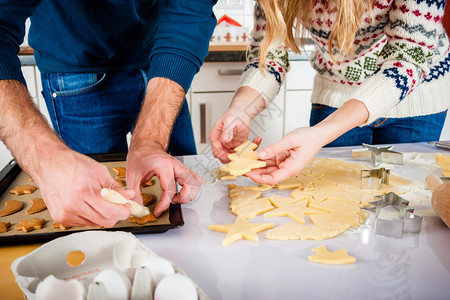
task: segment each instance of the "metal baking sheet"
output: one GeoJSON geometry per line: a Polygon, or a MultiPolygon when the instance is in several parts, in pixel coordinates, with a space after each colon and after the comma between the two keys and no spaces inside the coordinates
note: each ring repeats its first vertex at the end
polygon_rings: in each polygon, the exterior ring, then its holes
{"type": "MultiPolygon", "coordinates": [[[[46,241],[75,232],[91,230],[98,230],[125,231],[137,234],[144,233],[160,233],[165,232],[170,229],[181,227],[184,223],[181,206],[172,204],[168,210],[160,216],[156,222],[152,222],[142,225],[131,223],[126,220],[119,221],[113,228],[79,227],[73,227],[67,230],[62,230],[58,228],[52,228],[53,222],[47,209],[41,212],[29,215],[25,213],[31,205],[30,199],[41,197],[39,188],[31,194],[18,195],[10,194],[10,190],[19,185],[30,185],[37,186],[34,182],[29,180],[29,175],[22,171],[18,164],[13,160],[0,171],[0,211],[5,207],[4,201],[11,199],[22,201],[25,205],[21,210],[11,215],[0,217],[0,222],[10,222],[11,224],[7,232],[0,233],[0,243],[10,242],[18,242],[31,241],[35,242],[46,241]],[[42,229],[25,232],[16,230],[15,227],[21,220],[29,219],[34,217],[44,219],[46,221],[42,229]]],[[[116,154],[105,154],[91,155],[91,157],[107,166],[114,179],[117,173],[111,168],[116,167],[125,167],[126,153],[118,153],[116,154]]],[[[155,184],[151,186],[142,188],[142,191],[156,197],[157,201],[149,206],[151,212],[159,199],[160,199],[162,191],[157,177],[155,177],[155,184]]]]}

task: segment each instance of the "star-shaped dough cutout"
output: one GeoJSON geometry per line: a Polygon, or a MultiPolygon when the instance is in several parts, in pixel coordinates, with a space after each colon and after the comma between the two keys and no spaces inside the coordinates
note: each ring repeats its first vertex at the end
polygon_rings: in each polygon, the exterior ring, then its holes
{"type": "Polygon", "coordinates": [[[258,241],[257,233],[274,227],[273,223],[251,223],[247,221],[244,217],[238,216],[233,224],[217,224],[209,225],[208,228],[212,230],[222,232],[227,234],[225,238],[222,243],[225,246],[229,245],[234,242],[238,240],[243,239],[254,241],[258,241]]]}
{"type": "Polygon", "coordinates": [[[224,165],[220,167],[220,170],[228,172],[232,175],[236,176],[240,176],[247,173],[253,169],[257,168],[266,167],[266,162],[259,160],[257,154],[253,151],[259,146],[247,140],[239,146],[234,149],[237,152],[229,155],[230,163],[224,165]]]}
{"type": "Polygon", "coordinates": [[[326,247],[323,245],[312,249],[312,251],[316,253],[316,254],[312,256],[308,256],[308,259],[313,262],[325,264],[346,264],[355,263],[356,259],[356,258],[348,255],[345,249],[341,249],[336,251],[328,251],[326,247]]]}

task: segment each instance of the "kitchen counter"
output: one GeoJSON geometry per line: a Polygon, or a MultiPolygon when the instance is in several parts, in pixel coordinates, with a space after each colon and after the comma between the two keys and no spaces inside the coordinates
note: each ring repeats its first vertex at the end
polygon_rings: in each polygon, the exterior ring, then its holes
{"type": "MultiPolygon", "coordinates": [[[[209,48],[209,52],[204,61],[207,62],[233,62],[246,61],[246,52],[248,47],[248,43],[226,43],[228,42],[219,43],[211,43],[209,48]]],[[[25,47],[20,50],[19,56],[22,66],[26,66],[35,65],[35,62],[32,48],[28,47],[25,47]]],[[[308,60],[308,54],[311,50],[310,47],[305,49],[307,53],[297,54],[290,52],[289,57],[291,61],[297,61],[308,60]]]]}
{"type": "MultiPolygon", "coordinates": [[[[430,191],[417,195],[416,211],[424,215],[420,234],[405,235],[400,239],[375,236],[364,226],[346,232],[336,238],[320,241],[277,241],[264,239],[264,232],[258,234],[259,242],[240,240],[226,247],[221,244],[226,235],[209,229],[207,225],[232,223],[236,217],[229,211],[229,199],[226,186],[235,181],[221,182],[216,180],[210,170],[219,165],[218,161],[207,155],[181,157],[181,161],[204,178],[200,196],[194,202],[183,206],[185,226],[160,234],[141,234],[136,236],[146,246],[161,256],[170,260],[189,275],[213,300],[290,299],[427,299],[450,299],[450,229],[432,212],[429,200],[430,191]],[[349,255],[356,257],[356,263],[348,265],[325,265],[308,262],[308,256],[312,254],[311,249],[324,244],[331,252],[345,247],[349,255]]],[[[440,175],[441,170],[433,164],[434,153],[444,151],[425,143],[395,145],[394,151],[405,152],[405,162],[403,166],[385,165],[394,173],[414,179],[419,183],[423,183],[426,176],[430,174],[440,175]]],[[[317,156],[334,158],[351,161],[351,147],[321,149],[317,156]]],[[[266,219],[259,216],[250,222],[273,222],[277,225],[286,222],[286,218],[266,219]]],[[[251,183],[248,178],[240,177],[236,183],[242,185],[251,183]]],[[[405,195],[406,200],[414,201],[405,195]]]]}
{"type": "MultiPolygon", "coordinates": [[[[232,224],[236,217],[230,212],[226,186],[232,182],[214,182],[208,170],[218,165],[217,161],[205,156],[184,157],[184,163],[202,176],[204,182],[199,199],[192,204],[183,206],[185,224],[182,228],[158,235],[138,235],[139,240],[160,255],[171,260],[197,282],[200,287],[214,300],[265,299],[450,299],[450,229],[436,216],[424,217],[420,234],[407,234],[401,239],[376,236],[360,228],[345,233],[335,238],[321,241],[277,241],[264,239],[264,232],[259,234],[259,242],[240,240],[226,247],[221,244],[226,235],[207,228],[209,224],[232,224]],[[312,254],[311,249],[320,245],[326,245],[331,252],[345,247],[349,254],[356,257],[356,263],[348,265],[326,265],[316,264],[308,261],[308,256],[312,254]]],[[[432,173],[440,175],[440,168],[431,168],[429,162],[419,165],[420,159],[414,158],[408,159],[405,155],[405,166],[389,165],[392,172],[415,179],[423,183],[426,176],[432,173]]],[[[422,144],[395,145],[394,151],[410,152],[443,152],[432,145],[422,144]]],[[[318,156],[336,158],[351,161],[351,148],[331,148],[320,151],[318,156]]],[[[432,210],[428,202],[417,208],[425,214],[430,214],[432,210]]],[[[250,222],[273,222],[260,216],[250,222]]],[[[242,185],[250,183],[247,178],[239,178],[237,183],[242,185]]],[[[428,158],[434,159],[434,155],[429,153],[428,158]]],[[[287,222],[284,218],[281,223],[287,222]]]]}

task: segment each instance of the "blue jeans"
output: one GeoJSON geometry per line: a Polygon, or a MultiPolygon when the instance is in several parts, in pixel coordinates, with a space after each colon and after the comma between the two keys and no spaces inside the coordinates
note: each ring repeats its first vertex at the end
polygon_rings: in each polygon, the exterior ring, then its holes
{"type": "MultiPolygon", "coordinates": [[[[447,113],[447,111],[429,115],[403,118],[380,118],[368,125],[361,127],[357,127],[347,132],[326,146],[330,147],[360,145],[363,143],[372,144],[385,144],[438,141],[440,137],[447,113]]],[[[320,122],[337,109],[323,105],[313,104],[311,112],[310,125],[313,126],[320,122]]]]}
{"type": "MultiPolygon", "coordinates": [[[[83,154],[128,152],[126,136],[133,128],[145,95],[148,79],[147,70],[135,70],[137,71],[106,73],[50,73],[41,75],[43,89],[42,93],[44,97],[54,129],[70,148],[83,154]]],[[[169,144],[168,152],[173,155],[187,155],[196,154],[195,142],[187,103],[185,99],[182,107],[174,125],[169,144]]]]}

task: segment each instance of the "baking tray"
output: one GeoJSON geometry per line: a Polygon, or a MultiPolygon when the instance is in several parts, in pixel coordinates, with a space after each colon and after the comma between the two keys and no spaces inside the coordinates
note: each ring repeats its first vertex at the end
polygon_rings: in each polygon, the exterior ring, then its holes
{"type": "MultiPolygon", "coordinates": [[[[4,200],[13,198],[24,202],[24,208],[18,212],[8,216],[0,217],[0,222],[12,222],[6,233],[0,233],[0,244],[18,242],[43,242],[47,241],[76,232],[92,230],[123,231],[130,232],[134,234],[151,233],[162,233],[172,229],[180,227],[184,225],[184,220],[180,204],[171,204],[169,210],[164,213],[159,217],[157,222],[140,225],[134,223],[130,223],[126,220],[119,221],[113,228],[79,227],[73,227],[67,230],[55,229],[51,228],[53,223],[51,218],[47,209],[41,212],[35,214],[27,215],[26,212],[30,205],[27,199],[40,197],[39,189],[31,194],[18,196],[9,194],[9,190],[14,188],[16,181],[23,176],[29,177],[26,173],[22,171],[18,164],[13,160],[0,171],[0,210],[4,209],[4,200]],[[11,221],[13,215],[15,219],[22,215],[22,219],[35,218],[44,218],[46,222],[41,230],[35,230],[27,233],[15,230],[18,221],[11,221]]],[[[92,159],[107,165],[114,179],[116,174],[111,169],[111,165],[118,166],[125,166],[126,153],[115,153],[113,154],[101,154],[89,155],[92,159]]],[[[158,179],[155,176],[155,185],[143,189],[143,191],[151,194],[159,200],[161,192],[158,179]]],[[[24,184],[37,185],[33,182],[29,181],[24,184]]],[[[155,201],[149,208],[152,211],[155,205],[155,201]]]]}

